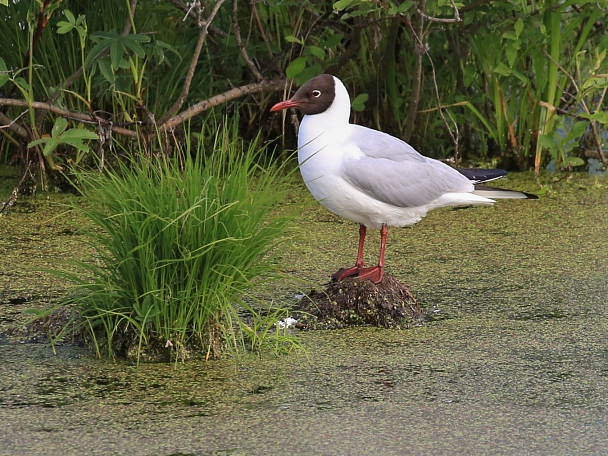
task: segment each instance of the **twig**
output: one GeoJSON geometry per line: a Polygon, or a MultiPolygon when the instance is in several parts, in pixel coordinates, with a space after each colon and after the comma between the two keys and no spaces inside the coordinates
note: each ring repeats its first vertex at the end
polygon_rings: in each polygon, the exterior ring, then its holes
{"type": "Polygon", "coordinates": [[[29,161],[23,176],[18,184],[14,188],[9,198],[6,202],[0,202],[2,206],[0,209],[0,215],[2,215],[9,207],[13,206],[17,199],[19,193],[19,189],[25,180],[28,175],[33,179],[34,179],[30,171],[31,161],[29,161]]]}
{"type": "Polygon", "coordinates": [[[247,65],[252,73],[259,82],[264,79],[262,75],[258,69],[255,64],[248,55],[240,34],[240,28],[238,22],[238,0],[233,0],[233,22],[235,38],[240,52],[247,65]]]}
{"type": "Polygon", "coordinates": [[[159,128],[164,131],[170,130],[181,124],[187,120],[213,107],[230,101],[245,95],[261,92],[268,91],[282,90],[286,80],[276,80],[274,81],[265,81],[254,83],[239,87],[234,88],[228,91],[200,102],[183,111],[175,116],[169,119],[162,125],[159,128]]]}
{"type": "Polygon", "coordinates": [[[200,54],[207,35],[209,26],[217,14],[225,0],[218,0],[207,19],[202,18],[199,22],[200,31],[198,40],[190,62],[190,66],[187,72],[182,90],[177,100],[160,120],[159,123],[159,127],[163,127],[163,124],[169,120],[180,109],[187,98],[192,80],[193,79],[200,54]]]}

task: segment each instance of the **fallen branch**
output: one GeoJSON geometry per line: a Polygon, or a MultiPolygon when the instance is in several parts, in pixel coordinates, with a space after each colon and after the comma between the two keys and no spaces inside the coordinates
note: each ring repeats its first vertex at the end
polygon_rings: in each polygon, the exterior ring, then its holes
{"type": "MultiPolygon", "coordinates": [[[[165,132],[174,129],[186,121],[214,107],[231,101],[246,95],[262,92],[283,90],[285,80],[274,80],[258,82],[234,88],[205,100],[201,101],[169,119],[163,124],[158,126],[158,130],[165,132]]],[[[0,106],[11,106],[35,109],[54,113],[59,116],[85,123],[99,125],[109,129],[115,133],[136,139],[141,132],[142,122],[136,122],[129,124],[140,128],[132,130],[119,125],[115,125],[112,121],[91,113],[76,112],[47,103],[41,102],[33,102],[29,104],[26,100],[6,98],[0,98],[0,106]]],[[[0,128],[10,128],[13,132],[26,139],[29,137],[26,129],[18,125],[5,115],[0,113],[0,128]]],[[[156,130],[150,130],[151,134],[156,130]]]]}

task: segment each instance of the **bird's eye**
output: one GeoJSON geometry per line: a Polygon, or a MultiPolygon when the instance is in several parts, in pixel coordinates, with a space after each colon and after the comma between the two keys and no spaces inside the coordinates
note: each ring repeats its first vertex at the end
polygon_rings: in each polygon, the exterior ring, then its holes
{"type": "Polygon", "coordinates": [[[321,96],[321,91],[314,89],[316,90],[313,90],[311,94],[312,94],[313,97],[317,98],[321,96]]]}

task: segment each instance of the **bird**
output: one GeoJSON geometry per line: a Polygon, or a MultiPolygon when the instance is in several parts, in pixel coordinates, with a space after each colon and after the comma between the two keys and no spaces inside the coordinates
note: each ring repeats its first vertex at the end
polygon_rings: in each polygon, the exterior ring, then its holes
{"type": "Polygon", "coordinates": [[[305,184],[316,200],[334,214],[359,224],[359,240],[357,257],[354,266],[340,269],[330,277],[338,283],[349,276],[368,279],[377,284],[382,282],[385,272],[385,252],[389,227],[405,227],[419,222],[430,210],[442,207],[470,205],[492,205],[499,198],[538,198],[534,195],[518,191],[493,188],[481,184],[505,176],[506,171],[495,169],[457,169],[441,161],[424,156],[403,140],[377,130],[350,123],[351,103],[347,89],[338,77],[328,74],[321,74],[304,83],[292,97],[273,105],[269,111],[274,112],[296,107],[303,115],[297,135],[299,168],[305,184]],[[379,229],[381,239],[378,265],[366,267],[363,258],[364,245],[368,229],[379,229]]]}

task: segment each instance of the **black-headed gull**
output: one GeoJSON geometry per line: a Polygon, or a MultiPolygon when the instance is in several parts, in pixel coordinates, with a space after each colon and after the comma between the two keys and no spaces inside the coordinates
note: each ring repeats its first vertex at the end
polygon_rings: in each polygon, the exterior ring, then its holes
{"type": "Polygon", "coordinates": [[[302,176],[306,185],[316,200],[333,213],[360,224],[358,253],[355,266],[341,269],[331,276],[338,281],[349,276],[367,278],[378,284],[383,279],[385,264],[384,260],[388,226],[401,227],[417,223],[430,210],[441,207],[465,205],[490,205],[494,203],[493,198],[537,198],[526,193],[474,185],[504,176],[506,172],[499,170],[457,170],[440,161],[423,156],[407,143],[386,133],[350,123],[350,97],[343,83],[335,76],[323,74],[303,84],[293,97],[274,105],[270,111],[277,111],[289,108],[298,108],[304,115],[298,131],[298,159],[302,176]],[[364,267],[363,250],[367,228],[381,229],[381,246],[378,266],[364,267]]]}

